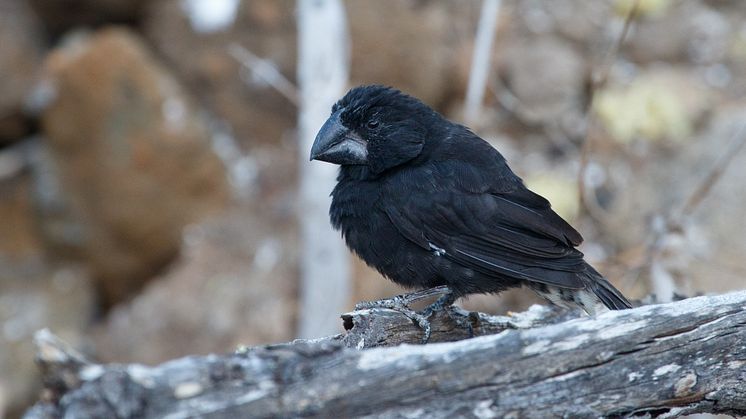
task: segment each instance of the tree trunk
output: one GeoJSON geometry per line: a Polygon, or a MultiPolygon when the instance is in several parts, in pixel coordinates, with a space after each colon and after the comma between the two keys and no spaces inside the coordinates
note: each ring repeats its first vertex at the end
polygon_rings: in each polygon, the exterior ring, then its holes
{"type": "Polygon", "coordinates": [[[299,46],[298,77],[300,92],[299,124],[300,152],[300,189],[301,202],[298,206],[301,228],[302,247],[301,252],[301,313],[298,334],[302,337],[318,336],[335,332],[338,324],[336,316],[350,301],[350,279],[349,254],[344,245],[339,234],[330,227],[328,214],[330,203],[329,195],[335,184],[337,167],[326,163],[309,161],[310,150],[317,132],[329,115],[332,106],[344,93],[347,87],[349,53],[345,14],[343,4],[338,0],[298,0],[298,40],[299,46]]]}
{"type": "Polygon", "coordinates": [[[479,23],[475,39],[468,86],[466,95],[464,112],[466,123],[470,126],[479,121],[485,91],[487,87],[488,76],[492,59],[492,47],[498,22],[501,0],[483,0],[479,23]]]}

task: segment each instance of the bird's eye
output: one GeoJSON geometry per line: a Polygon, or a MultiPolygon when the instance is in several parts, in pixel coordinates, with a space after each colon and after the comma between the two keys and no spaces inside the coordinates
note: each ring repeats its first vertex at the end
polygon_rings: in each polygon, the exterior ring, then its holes
{"type": "Polygon", "coordinates": [[[374,129],[378,128],[379,124],[379,122],[375,120],[372,120],[367,123],[367,127],[370,129],[374,129]]]}

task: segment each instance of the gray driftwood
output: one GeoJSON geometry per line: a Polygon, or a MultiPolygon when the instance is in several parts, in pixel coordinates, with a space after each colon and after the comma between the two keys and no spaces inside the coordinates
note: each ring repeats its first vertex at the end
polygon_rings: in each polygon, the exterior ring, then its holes
{"type": "Polygon", "coordinates": [[[455,322],[446,316],[436,318],[433,325],[433,341],[462,340],[424,345],[398,344],[419,341],[422,333],[401,313],[384,309],[359,310],[342,316],[347,333],[322,339],[247,349],[226,355],[191,356],[152,367],[137,365],[98,365],[88,361],[47,332],[38,333],[39,362],[45,373],[45,389],[40,402],[27,413],[27,418],[173,418],[201,417],[220,418],[255,417],[508,417],[670,417],[699,412],[746,415],[746,291],[718,296],[698,297],[677,302],[552,323],[556,318],[551,310],[536,306],[527,312],[507,317],[462,313],[455,322]],[[467,340],[468,323],[477,337],[467,340]]]}

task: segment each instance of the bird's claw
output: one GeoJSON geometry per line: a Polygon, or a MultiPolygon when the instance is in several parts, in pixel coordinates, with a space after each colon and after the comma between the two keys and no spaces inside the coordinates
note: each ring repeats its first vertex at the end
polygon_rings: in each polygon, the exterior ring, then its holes
{"type": "Polygon", "coordinates": [[[398,295],[391,298],[373,301],[364,301],[358,302],[355,306],[355,310],[359,310],[379,308],[392,309],[392,310],[409,309],[407,300],[406,295],[398,295]]]}
{"type": "Polygon", "coordinates": [[[459,312],[460,309],[452,305],[452,301],[447,300],[444,302],[440,301],[435,303],[423,310],[423,312],[418,314],[423,320],[418,322],[418,324],[423,330],[425,334],[422,343],[424,344],[428,343],[431,332],[429,318],[437,312],[443,310],[445,310],[447,314],[453,322],[461,328],[467,330],[469,339],[475,337],[472,320],[468,314],[465,318],[464,314],[459,312]]]}
{"type": "Polygon", "coordinates": [[[429,318],[438,311],[447,310],[450,317],[454,318],[451,314],[451,309],[455,300],[455,297],[452,292],[440,296],[435,302],[424,309],[421,314],[417,314],[424,319],[424,327],[422,322],[418,323],[425,333],[422,341],[422,345],[428,343],[431,335],[431,328],[429,318]]]}
{"type": "Polygon", "coordinates": [[[430,339],[432,332],[432,328],[429,319],[434,313],[448,307],[452,304],[454,299],[451,290],[446,287],[438,287],[407,294],[398,295],[387,299],[373,301],[366,301],[360,302],[355,305],[355,310],[361,310],[378,308],[391,309],[399,312],[415,323],[424,333],[422,344],[426,344],[430,339]],[[440,295],[437,301],[424,309],[420,314],[412,309],[408,306],[412,303],[422,299],[434,296],[435,295],[440,295]]]}
{"type": "Polygon", "coordinates": [[[405,306],[395,307],[391,309],[397,310],[415,323],[423,332],[423,337],[420,344],[427,344],[431,338],[432,330],[430,318],[439,311],[445,310],[453,322],[468,331],[468,338],[474,337],[474,328],[469,318],[465,319],[463,314],[459,313],[457,308],[453,306],[453,300],[450,295],[445,295],[434,303],[424,309],[420,312],[416,312],[405,306]]]}
{"type": "Polygon", "coordinates": [[[457,324],[461,328],[467,330],[468,334],[468,338],[472,338],[475,336],[474,329],[474,325],[479,323],[479,318],[478,313],[474,312],[467,312],[464,310],[454,306],[451,306],[447,308],[449,316],[453,322],[457,324]]]}
{"type": "Polygon", "coordinates": [[[433,297],[434,296],[442,296],[445,294],[450,294],[451,290],[446,286],[440,286],[410,293],[398,295],[391,298],[373,301],[365,301],[357,303],[355,307],[356,310],[379,308],[386,308],[396,310],[403,307],[409,310],[409,305],[420,300],[433,297]]]}
{"type": "Polygon", "coordinates": [[[414,293],[398,295],[391,298],[374,301],[364,301],[356,304],[355,309],[359,310],[379,308],[394,310],[400,313],[409,319],[419,327],[423,332],[422,344],[428,343],[432,334],[432,329],[430,319],[434,314],[440,311],[446,310],[450,318],[457,324],[468,331],[469,338],[474,337],[474,329],[470,319],[464,319],[464,314],[458,312],[457,308],[453,306],[455,297],[451,291],[444,287],[419,291],[414,293]],[[408,306],[414,302],[435,295],[441,295],[438,299],[419,313],[413,310],[408,306]]]}
{"type": "Polygon", "coordinates": [[[431,335],[431,331],[432,331],[430,322],[428,318],[419,314],[418,315],[420,317],[417,321],[418,326],[423,330],[424,335],[421,342],[423,345],[428,343],[430,339],[431,335]]]}

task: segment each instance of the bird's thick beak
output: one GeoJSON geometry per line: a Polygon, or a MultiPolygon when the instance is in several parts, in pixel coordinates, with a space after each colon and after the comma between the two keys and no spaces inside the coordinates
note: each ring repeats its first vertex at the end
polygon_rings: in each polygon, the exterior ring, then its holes
{"type": "Polygon", "coordinates": [[[319,160],[341,165],[346,165],[365,164],[367,161],[367,142],[363,139],[355,132],[345,127],[340,120],[341,109],[335,113],[331,115],[321,128],[315,139],[314,143],[311,150],[310,160],[319,160]]]}

